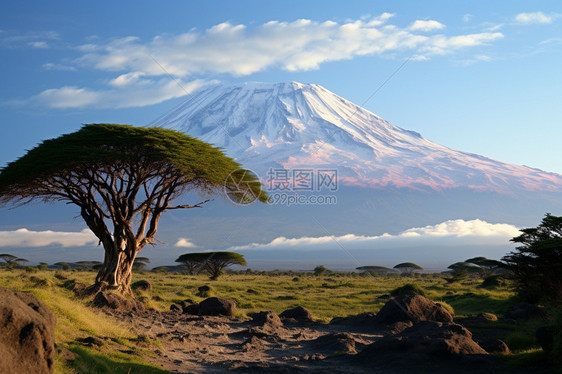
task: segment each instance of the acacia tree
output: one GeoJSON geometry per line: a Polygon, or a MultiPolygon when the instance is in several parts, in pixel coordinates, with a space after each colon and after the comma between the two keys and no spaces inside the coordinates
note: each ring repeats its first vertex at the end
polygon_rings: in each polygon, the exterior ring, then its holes
{"type": "Polygon", "coordinates": [[[176,261],[183,264],[187,267],[191,269],[191,273],[199,273],[200,271],[204,271],[208,273],[211,280],[216,280],[223,272],[225,268],[231,265],[237,265],[246,266],[247,264],[245,258],[241,254],[234,252],[224,252],[219,252],[188,253],[180,256],[176,261]]]}
{"type": "Polygon", "coordinates": [[[28,262],[28,260],[23,258],[19,258],[16,256],[9,254],[0,254],[0,259],[4,261],[6,266],[9,268],[16,266],[21,266],[21,263],[28,262]]]}
{"type": "Polygon", "coordinates": [[[81,216],[89,228],[98,238],[105,251],[104,261],[90,290],[95,291],[109,287],[125,294],[132,294],[130,286],[134,260],[140,250],[148,244],[154,245],[159,221],[163,212],[174,209],[188,209],[202,206],[207,200],[194,204],[183,204],[173,205],[173,201],[185,192],[195,190],[208,195],[225,186],[230,193],[230,197],[237,196],[242,200],[255,199],[265,202],[268,198],[261,189],[261,184],[249,173],[220,150],[204,142],[173,130],[158,128],[147,128],[110,124],[90,124],[82,127],[79,131],[43,142],[19,159],[10,163],[0,171],[0,203],[26,203],[38,199],[44,201],[62,201],[79,206],[81,216]]]}
{"type": "Polygon", "coordinates": [[[401,263],[394,266],[393,268],[398,270],[403,273],[410,274],[414,272],[416,270],[422,270],[424,269],[420,266],[414,263],[410,262],[404,262],[406,263],[401,263]]]}

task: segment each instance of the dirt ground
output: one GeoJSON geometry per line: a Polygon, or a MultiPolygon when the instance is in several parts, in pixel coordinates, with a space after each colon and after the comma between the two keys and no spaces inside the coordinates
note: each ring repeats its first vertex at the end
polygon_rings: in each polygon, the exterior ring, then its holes
{"type": "Polygon", "coordinates": [[[260,324],[247,318],[229,317],[199,316],[149,310],[128,313],[112,311],[106,313],[131,326],[133,333],[150,337],[161,342],[162,348],[147,343],[145,346],[154,353],[143,358],[174,373],[223,373],[227,372],[262,373],[293,373],[297,372],[326,373],[403,373],[407,372],[426,373],[514,373],[519,371],[506,370],[497,357],[490,355],[468,355],[456,357],[431,357],[426,360],[409,361],[407,357],[382,364],[356,359],[356,353],[391,331],[362,331],[360,326],[330,324],[308,321],[283,320],[282,325],[260,324]]]}

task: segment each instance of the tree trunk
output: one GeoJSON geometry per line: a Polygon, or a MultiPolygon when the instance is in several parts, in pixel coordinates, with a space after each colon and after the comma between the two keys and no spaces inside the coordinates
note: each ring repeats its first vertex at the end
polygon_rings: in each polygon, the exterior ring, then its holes
{"type": "Polygon", "coordinates": [[[98,273],[95,284],[93,287],[95,292],[102,291],[105,289],[110,289],[115,290],[122,294],[130,296],[133,295],[131,287],[132,271],[135,255],[131,256],[130,257],[129,252],[135,253],[137,251],[121,250],[112,247],[108,250],[106,247],[104,262],[102,267],[98,273]]]}

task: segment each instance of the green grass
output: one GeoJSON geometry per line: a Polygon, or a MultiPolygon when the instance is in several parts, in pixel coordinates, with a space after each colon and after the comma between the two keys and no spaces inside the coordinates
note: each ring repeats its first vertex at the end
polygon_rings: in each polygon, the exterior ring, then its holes
{"type": "MultiPolygon", "coordinates": [[[[424,290],[427,297],[435,301],[450,305],[458,316],[487,312],[502,315],[513,302],[514,293],[507,284],[490,289],[479,287],[481,280],[469,280],[453,284],[448,283],[438,274],[417,274],[409,277],[390,275],[373,276],[335,273],[319,276],[304,273],[282,274],[229,273],[212,282],[205,276],[193,276],[169,273],[155,273],[146,271],[135,273],[133,281],[146,280],[152,284],[152,291],[138,291],[137,296],[142,297],[147,307],[164,311],[169,309],[171,304],[186,299],[191,299],[198,303],[205,298],[198,296],[198,288],[204,285],[211,286],[214,296],[235,299],[238,305],[237,316],[249,316],[259,311],[270,310],[278,313],[296,306],[302,306],[310,310],[314,318],[326,322],[333,318],[368,312],[377,312],[388,300],[379,297],[407,284],[414,284],[424,290]]],[[[60,271],[40,270],[28,273],[24,270],[0,271],[0,286],[33,293],[47,305],[57,316],[55,339],[58,346],[65,347],[79,354],[81,358],[71,364],[56,356],[56,373],[103,373],[110,368],[112,372],[135,373],[159,373],[164,371],[146,362],[137,354],[127,354],[120,351],[131,351],[149,356],[153,354],[149,347],[162,347],[160,342],[145,336],[134,336],[126,326],[89,306],[90,298],[83,299],[75,297],[73,292],[62,286],[69,278],[87,284],[92,284],[96,273],[87,271],[60,271]],[[77,343],[76,339],[89,336],[100,337],[107,343],[103,346],[87,348],[77,343]]],[[[531,348],[526,336],[512,335],[513,343],[522,349],[531,348]]]]}

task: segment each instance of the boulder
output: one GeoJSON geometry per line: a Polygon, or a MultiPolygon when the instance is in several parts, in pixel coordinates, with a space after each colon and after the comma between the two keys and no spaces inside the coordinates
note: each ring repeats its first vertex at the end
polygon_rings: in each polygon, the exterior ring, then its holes
{"type": "Polygon", "coordinates": [[[54,369],[55,348],[54,343],[54,329],[56,320],[54,314],[48,309],[33,295],[20,292],[14,292],[4,288],[0,288],[0,334],[0,373],[52,373],[54,369]]]}
{"type": "Polygon", "coordinates": [[[422,321],[453,322],[453,316],[441,305],[430,300],[425,297],[412,292],[408,292],[400,295],[386,303],[373,319],[374,323],[386,325],[391,325],[400,322],[405,322],[410,321],[414,323],[422,321]]]}
{"type": "Polygon", "coordinates": [[[257,313],[252,316],[252,322],[258,326],[264,328],[272,329],[273,330],[282,327],[283,325],[278,315],[271,311],[264,311],[257,313]]]}
{"type": "Polygon", "coordinates": [[[472,334],[466,329],[460,325],[447,322],[423,321],[417,323],[396,335],[388,335],[371,344],[357,355],[360,361],[373,362],[382,362],[403,361],[406,356],[410,360],[424,360],[429,356],[449,357],[459,355],[486,354],[486,351],[475,342],[472,338],[472,334]]]}
{"type": "Polygon", "coordinates": [[[282,318],[286,318],[289,319],[291,318],[297,321],[312,321],[312,316],[309,310],[301,306],[297,306],[297,307],[287,310],[283,311],[279,316],[282,318]]]}
{"type": "Polygon", "coordinates": [[[494,338],[485,338],[479,339],[475,338],[475,340],[486,352],[491,353],[496,353],[509,354],[510,350],[506,343],[500,339],[494,338]]]}
{"type": "Polygon", "coordinates": [[[173,303],[173,304],[170,305],[170,311],[181,314],[182,312],[183,314],[183,309],[181,305],[173,303]]]}
{"type": "Polygon", "coordinates": [[[199,305],[199,314],[203,315],[216,316],[220,315],[229,316],[233,316],[236,305],[235,301],[230,299],[221,298],[215,297],[211,297],[202,301],[199,305]]]}
{"type": "Polygon", "coordinates": [[[132,289],[135,290],[151,291],[152,290],[152,286],[150,282],[145,280],[140,280],[138,281],[133,283],[131,286],[132,289]]]}
{"type": "Polygon", "coordinates": [[[199,304],[197,303],[193,303],[195,304],[188,304],[184,306],[183,307],[183,314],[195,315],[199,315],[199,304]]]}
{"type": "Polygon", "coordinates": [[[107,291],[103,291],[97,293],[93,301],[93,305],[100,308],[107,308],[123,312],[138,311],[144,311],[145,309],[144,305],[139,301],[135,299],[127,298],[107,291]]]}

